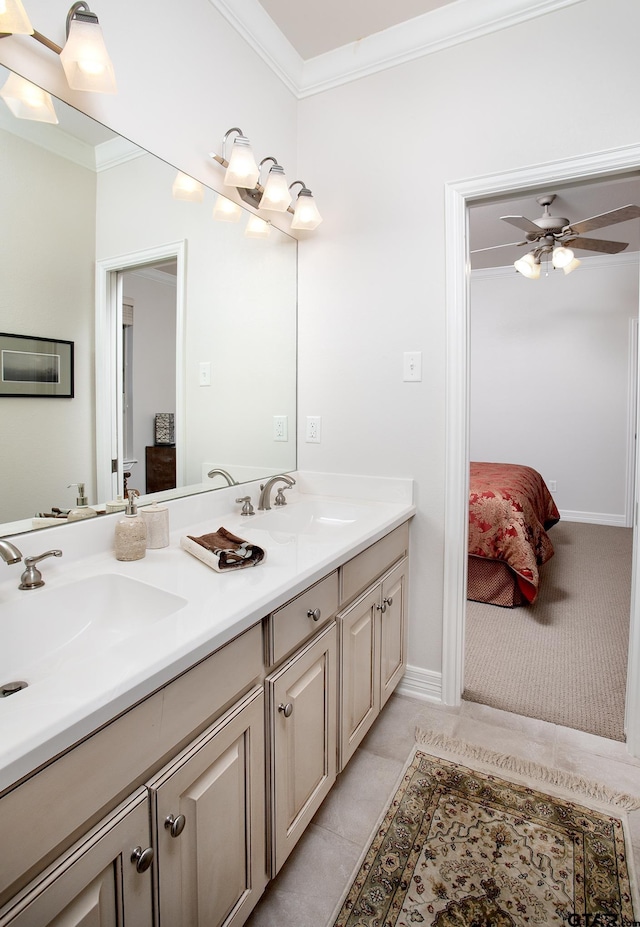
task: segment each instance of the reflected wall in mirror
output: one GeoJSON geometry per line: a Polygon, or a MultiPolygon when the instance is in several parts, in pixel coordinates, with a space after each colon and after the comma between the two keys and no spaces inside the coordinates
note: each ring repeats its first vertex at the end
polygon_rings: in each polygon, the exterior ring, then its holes
{"type": "MultiPolygon", "coordinates": [[[[131,461],[129,485],[146,491],[145,448],[155,446],[154,414],[175,411],[176,488],[169,496],[227,485],[206,478],[209,468],[224,468],[239,482],[295,468],[296,374],[296,240],[272,226],[268,239],[245,238],[246,209],[237,224],[213,220],[216,192],[205,188],[200,203],[174,199],[171,191],[178,169],[122,139],[83,114],[56,100],[59,126],[17,120],[0,100],[0,171],[11,179],[4,196],[2,246],[0,250],[0,313],[4,332],[75,342],[75,398],[0,398],[0,463],[4,477],[0,489],[0,533],[28,530],[34,513],[72,508],[76,493],[67,484],[84,481],[90,504],[103,501],[119,488],[111,475],[113,458],[122,474],[125,453],[131,461]],[[105,392],[105,382],[124,381],[128,383],[127,399],[105,392]],[[275,440],[275,416],[287,416],[288,441],[275,440]],[[123,337],[123,302],[126,322],[132,330],[123,337]],[[128,380],[124,359],[133,364],[128,380]]],[[[10,73],[0,67],[0,85],[10,73]]]]}

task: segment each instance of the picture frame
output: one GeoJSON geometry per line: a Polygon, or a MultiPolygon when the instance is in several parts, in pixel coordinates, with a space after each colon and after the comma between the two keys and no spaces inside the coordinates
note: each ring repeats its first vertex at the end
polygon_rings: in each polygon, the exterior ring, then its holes
{"type": "Polygon", "coordinates": [[[0,332],[0,397],[74,398],[74,341],[13,334],[0,332]]]}

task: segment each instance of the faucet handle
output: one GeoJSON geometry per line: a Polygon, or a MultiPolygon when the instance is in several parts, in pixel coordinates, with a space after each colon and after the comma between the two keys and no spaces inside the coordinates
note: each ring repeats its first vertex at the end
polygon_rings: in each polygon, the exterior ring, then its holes
{"type": "Polygon", "coordinates": [[[58,557],[62,556],[62,551],[58,549],[53,549],[34,557],[25,557],[24,560],[25,569],[21,577],[21,582],[18,589],[31,589],[40,587],[44,585],[41,572],[35,565],[40,561],[51,556],[58,557]]]}
{"type": "Polygon", "coordinates": [[[236,503],[241,503],[243,504],[241,512],[241,516],[250,516],[255,514],[250,495],[245,497],[236,498],[236,503]]]}
{"type": "Polygon", "coordinates": [[[287,504],[287,501],[284,495],[285,491],[291,487],[288,486],[282,486],[278,488],[274,504],[276,506],[283,506],[287,504]]]}

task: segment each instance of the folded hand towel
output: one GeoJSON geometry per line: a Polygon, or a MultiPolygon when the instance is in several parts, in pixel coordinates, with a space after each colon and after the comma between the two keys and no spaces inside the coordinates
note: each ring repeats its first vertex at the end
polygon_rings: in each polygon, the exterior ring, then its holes
{"type": "Polygon", "coordinates": [[[266,559],[266,553],[262,548],[236,536],[221,526],[217,531],[197,537],[187,536],[181,538],[181,544],[184,549],[217,571],[221,572],[232,569],[239,569],[256,565],[266,559]]]}

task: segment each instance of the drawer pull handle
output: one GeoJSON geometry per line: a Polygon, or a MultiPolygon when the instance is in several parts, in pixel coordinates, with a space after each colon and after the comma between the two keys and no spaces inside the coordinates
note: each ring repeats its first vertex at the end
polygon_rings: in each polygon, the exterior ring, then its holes
{"type": "Polygon", "coordinates": [[[176,838],[181,834],[184,829],[187,820],[183,814],[180,814],[176,817],[170,815],[165,819],[164,826],[165,828],[170,830],[171,837],[176,838]]]}
{"type": "Polygon", "coordinates": [[[319,621],[321,617],[321,611],[319,607],[314,609],[309,609],[306,615],[315,622],[319,621]]]}
{"type": "Polygon", "coordinates": [[[131,858],[131,862],[135,863],[137,872],[139,873],[143,873],[147,871],[151,865],[154,857],[154,852],[152,848],[148,846],[144,851],[140,845],[132,851],[131,858]]]}
{"type": "Polygon", "coordinates": [[[280,703],[278,707],[278,711],[282,713],[285,718],[289,718],[293,711],[293,706],[290,702],[286,704],[280,703]]]}

